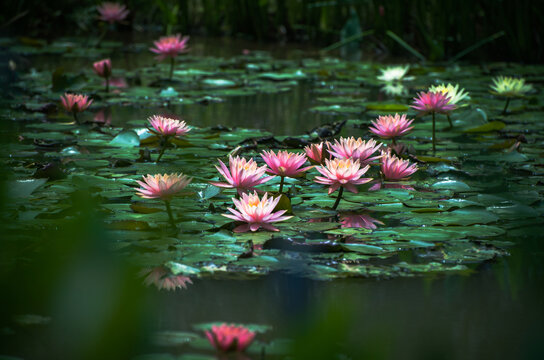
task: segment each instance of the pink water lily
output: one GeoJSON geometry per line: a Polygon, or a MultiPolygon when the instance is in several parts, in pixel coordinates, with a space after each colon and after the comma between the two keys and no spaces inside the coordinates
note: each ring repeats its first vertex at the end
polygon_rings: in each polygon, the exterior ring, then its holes
{"type": "Polygon", "coordinates": [[[307,159],[305,154],[297,153],[292,153],[285,151],[278,151],[277,155],[272,150],[268,151],[262,151],[261,157],[268,166],[267,173],[277,175],[281,177],[281,181],[279,191],[281,193],[283,189],[284,181],[285,176],[294,178],[302,176],[302,173],[312,168],[312,166],[301,168],[301,166],[305,163],[307,159]]]}
{"type": "Polygon", "coordinates": [[[312,144],[305,147],[304,150],[310,162],[314,164],[322,164],[325,159],[329,157],[328,150],[326,150],[330,147],[330,143],[328,142],[322,142],[318,144],[312,144]],[[324,146],[326,147],[324,150],[324,146]]]}
{"type": "Polygon", "coordinates": [[[185,121],[173,119],[158,115],[152,115],[148,120],[152,128],[148,129],[154,134],[160,136],[179,136],[184,135],[191,130],[187,125],[185,121]]]}
{"type": "Polygon", "coordinates": [[[330,185],[328,192],[329,195],[340,188],[344,188],[349,191],[354,193],[358,192],[356,185],[360,185],[370,182],[373,178],[360,178],[366,173],[370,167],[369,164],[362,168],[361,169],[359,160],[354,161],[350,158],[344,159],[325,160],[325,166],[319,166],[315,168],[323,175],[315,177],[314,181],[321,184],[330,185]]]}
{"type": "Polygon", "coordinates": [[[137,194],[143,198],[152,199],[170,200],[188,185],[193,179],[181,173],[179,174],[173,173],[171,174],[166,174],[162,175],[160,174],[143,176],[143,181],[135,181],[142,187],[137,190],[137,194]]]}
{"type": "Polygon", "coordinates": [[[329,153],[333,156],[340,159],[346,159],[350,158],[354,160],[358,160],[363,165],[380,158],[381,155],[372,157],[373,154],[379,150],[382,144],[372,139],[365,141],[360,138],[356,139],[354,137],[346,138],[341,137],[339,141],[335,139],[335,143],[330,145],[329,153]]]}
{"type": "Polygon", "coordinates": [[[77,123],[78,120],[77,113],[82,112],[88,108],[92,104],[93,100],[86,95],[65,93],[65,95],[61,97],[61,103],[65,110],[72,113],[77,123]]]}
{"type": "Polygon", "coordinates": [[[234,220],[247,223],[237,227],[232,231],[239,232],[255,231],[261,228],[272,231],[280,231],[270,223],[283,221],[291,218],[293,216],[281,216],[287,211],[285,210],[273,211],[280,199],[280,196],[273,198],[268,198],[267,192],[263,196],[261,200],[258,195],[256,192],[252,194],[243,193],[240,199],[232,198],[233,202],[237,209],[227,208],[233,214],[221,214],[224,216],[234,220]]]}
{"type": "Polygon", "coordinates": [[[162,266],[159,266],[151,269],[145,269],[140,273],[145,276],[144,283],[146,286],[155,285],[158,290],[163,290],[171,291],[179,289],[186,289],[188,284],[193,284],[190,278],[186,276],[180,275],[175,275],[171,274],[169,270],[162,266]]]}
{"type": "Polygon", "coordinates": [[[245,350],[254,340],[256,333],[243,326],[229,325],[225,323],[219,326],[215,325],[214,324],[210,330],[205,331],[206,336],[212,346],[219,351],[226,352],[234,351],[241,352],[245,350]]]}
{"type": "Polygon", "coordinates": [[[419,115],[423,115],[431,113],[445,113],[452,110],[456,109],[456,105],[451,103],[450,104],[450,99],[445,93],[439,92],[420,92],[417,97],[413,99],[413,105],[410,106],[421,113],[419,115]]]}
{"type": "Polygon", "coordinates": [[[168,36],[162,37],[158,40],[154,42],[155,48],[150,48],[150,50],[158,55],[157,60],[161,61],[167,58],[171,58],[171,64],[170,68],[169,79],[171,79],[173,74],[174,64],[175,58],[179,55],[188,51],[188,47],[187,44],[190,36],[181,37],[181,34],[177,34],[173,36],[168,36]]]}
{"type": "Polygon", "coordinates": [[[112,73],[112,67],[111,60],[109,59],[104,59],[93,64],[93,68],[94,70],[97,75],[104,78],[106,82],[106,92],[110,91],[109,90],[109,79],[112,73]]]}
{"type": "Polygon", "coordinates": [[[389,153],[387,153],[382,157],[381,162],[381,170],[386,180],[394,181],[405,180],[418,170],[417,164],[411,164],[408,160],[404,160],[397,157],[389,153]]]}
{"type": "Polygon", "coordinates": [[[235,157],[229,156],[229,168],[220,160],[218,160],[220,164],[216,167],[220,174],[224,177],[227,182],[210,182],[212,185],[225,188],[234,188],[241,194],[246,191],[254,190],[255,186],[262,184],[274,178],[273,176],[264,176],[266,171],[266,165],[258,167],[256,162],[253,159],[247,160],[238,156],[235,157]]]}
{"type": "Polygon", "coordinates": [[[379,116],[378,119],[372,122],[372,126],[368,129],[373,133],[384,139],[392,139],[395,143],[395,139],[404,135],[413,129],[415,127],[411,126],[413,119],[408,119],[406,114],[401,115],[395,114],[394,116],[390,115],[384,116],[379,116]]]}
{"type": "Polygon", "coordinates": [[[118,3],[104,2],[97,7],[97,9],[100,14],[100,19],[111,24],[116,22],[120,22],[126,18],[130,11],[126,9],[126,6],[118,3]]]}

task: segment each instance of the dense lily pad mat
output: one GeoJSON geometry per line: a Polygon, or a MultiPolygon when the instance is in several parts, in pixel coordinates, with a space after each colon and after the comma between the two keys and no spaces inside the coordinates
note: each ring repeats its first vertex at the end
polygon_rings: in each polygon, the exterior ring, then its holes
{"type": "MultiPolygon", "coordinates": [[[[486,88],[491,72],[522,74],[530,81],[541,78],[544,68],[496,65],[484,70],[476,67],[412,68],[416,76],[405,93],[412,94],[436,82],[453,81],[470,91],[472,99],[468,106],[452,114],[453,128],[449,129],[445,117],[438,116],[438,152],[430,153],[430,120],[417,118],[415,130],[403,141],[421,170],[408,182],[382,185],[379,190],[369,190],[374,183],[361,187],[358,194],[347,194],[338,212],[330,210],[335,199],[326,195],[326,189],[311,180],[318,173],[312,169],[305,178],[287,181],[294,218],[278,225],[280,232],[232,233],[234,225],[222,216],[235,193],[229,190],[221,191],[207,182],[220,179],[214,165],[232,151],[259,161],[258,152],[271,148],[298,151],[308,143],[341,135],[368,137],[368,124],[380,113],[409,112],[410,96],[386,97],[376,79],[379,66],[328,59],[276,60],[262,53],[230,59],[187,57],[175,69],[173,82],[164,80],[166,64],[126,70],[115,68],[114,75],[124,77],[127,85],[105,94],[102,84],[88,69],[75,73],[33,71],[22,75],[14,85],[10,99],[3,101],[2,118],[12,122],[15,135],[2,149],[10,180],[9,227],[20,235],[14,241],[33,243],[41,241],[35,237],[42,229],[52,229],[75,215],[77,195],[85,192],[100,211],[104,225],[116,240],[110,247],[144,268],[163,266],[172,274],[193,277],[254,277],[283,270],[321,280],[348,277],[371,277],[384,278],[473,271],[473,265],[507,255],[509,245],[502,237],[522,224],[541,224],[544,207],[542,202],[544,162],[542,144],[544,140],[543,103],[534,93],[527,98],[513,101],[509,115],[499,115],[504,102],[491,96],[486,88]],[[306,133],[285,137],[263,130],[227,126],[199,127],[198,119],[189,125],[194,129],[181,140],[173,141],[159,164],[154,162],[158,153],[157,142],[146,129],[146,118],[162,107],[165,113],[175,113],[178,104],[188,107],[204,107],[242,97],[266,96],[299,89],[302,83],[312,91],[313,101],[305,112],[329,114],[338,122],[314,128],[309,126],[306,133]],[[161,202],[145,201],[135,195],[136,182],[144,174],[182,172],[195,178],[185,195],[171,202],[179,228],[172,230],[161,202]],[[77,125],[56,106],[63,91],[84,92],[94,97],[92,111],[82,114],[83,124],[77,125]],[[110,111],[128,109],[139,116],[119,117],[111,128],[107,120],[110,111]]],[[[261,187],[263,191],[278,191],[279,181],[274,180],[261,187]]],[[[377,169],[370,169],[369,175],[378,178],[377,169]]],[[[168,342],[178,335],[165,334],[168,342]]],[[[16,47],[14,51],[29,52],[16,47]]]]}

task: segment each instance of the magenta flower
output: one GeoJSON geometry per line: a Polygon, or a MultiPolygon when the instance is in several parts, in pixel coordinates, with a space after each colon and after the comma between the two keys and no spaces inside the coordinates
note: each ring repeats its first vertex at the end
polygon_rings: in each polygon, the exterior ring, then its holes
{"type": "Polygon", "coordinates": [[[384,225],[384,223],[374,218],[367,214],[359,214],[348,213],[344,214],[340,215],[341,228],[363,228],[373,230],[377,228],[377,224],[384,225]]]}
{"type": "Polygon", "coordinates": [[[382,157],[381,162],[381,170],[386,180],[394,181],[405,180],[419,169],[416,164],[410,164],[409,160],[404,160],[397,157],[388,153],[382,157]]]}
{"type": "Polygon", "coordinates": [[[82,112],[88,108],[92,104],[93,100],[89,99],[87,95],[65,93],[65,95],[61,97],[61,101],[62,105],[66,111],[72,113],[76,122],[78,122],[77,113],[82,112]]]}
{"type": "Polygon", "coordinates": [[[399,114],[395,114],[395,116],[390,115],[384,116],[379,116],[378,119],[372,122],[373,127],[370,127],[369,130],[373,133],[384,139],[392,139],[394,144],[396,138],[404,135],[414,128],[411,126],[413,119],[409,120],[404,113],[401,117],[399,114]]]}
{"type": "Polygon", "coordinates": [[[126,18],[129,13],[129,10],[127,10],[125,5],[122,5],[118,3],[105,2],[96,8],[100,14],[100,19],[111,24],[116,22],[120,22],[126,18]]]}
{"type": "Polygon", "coordinates": [[[311,166],[300,168],[307,161],[305,154],[291,153],[284,151],[280,151],[276,154],[272,151],[263,151],[261,157],[268,166],[267,173],[277,175],[281,177],[281,180],[279,192],[281,193],[283,189],[284,179],[286,177],[298,177],[302,176],[302,173],[313,167],[311,166]]]}
{"type": "MultiPolygon", "coordinates": [[[[440,91],[436,92],[422,92],[418,94],[418,97],[413,99],[413,104],[411,107],[419,111],[419,116],[427,114],[432,114],[432,140],[433,152],[436,152],[435,114],[438,113],[448,114],[449,111],[456,109],[456,105],[451,103],[450,104],[450,99],[447,95],[440,91]]],[[[450,124],[451,127],[451,121],[450,124]]]]}
{"type": "Polygon", "coordinates": [[[247,223],[237,227],[232,231],[239,232],[255,231],[262,227],[267,230],[274,231],[280,231],[270,224],[276,222],[283,221],[291,218],[293,216],[281,216],[287,211],[285,210],[273,211],[281,197],[269,198],[266,192],[261,200],[256,192],[252,194],[243,193],[240,200],[234,198],[232,199],[237,209],[227,208],[233,214],[221,214],[224,216],[234,220],[247,223]]]}
{"type": "Polygon", "coordinates": [[[112,71],[112,67],[111,60],[109,59],[104,59],[93,64],[93,67],[96,74],[105,79],[106,83],[106,92],[110,91],[109,90],[109,79],[111,75],[112,71]]]}
{"type": "Polygon", "coordinates": [[[446,113],[449,111],[456,109],[456,105],[449,103],[450,99],[447,95],[441,92],[420,92],[417,98],[414,98],[413,104],[411,107],[419,111],[421,115],[432,113],[446,113]]]}
{"type": "Polygon", "coordinates": [[[170,205],[170,202],[173,197],[180,194],[180,191],[184,189],[193,179],[189,178],[181,173],[179,174],[173,173],[171,174],[166,174],[162,175],[160,174],[143,176],[143,181],[135,181],[142,187],[137,190],[137,195],[143,198],[152,199],[159,199],[164,200],[170,222],[175,228],[175,221],[173,217],[170,205]]]}
{"type": "Polygon", "coordinates": [[[330,143],[328,142],[322,142],[318,144],[312,144],[304,148],[306,155],[311,163],[316,164],[322,164],[325,159],[329,157],[327,149],[330,147],[330,143]],[[323,149],[324,145],[326,146],[326,149],[323,149]]]}
{"type": "Polygon", "coordinates": [[[358,160],[363,166],[374,160],[379,159],[381,155],[373,157],[370,156],[378,151],[382,144],[378,144],[375,140],[371,139],[367,141],[363,141],[361,138],[355,139],[354,137],[346,138],[341,137],[339,141],[335,139],[335,143],[330,145],[329,153],[333,156],[340,159],[346,159],[350,158],[354,160],[358,160]]]}
{"type": "Polygon", "coordinates": [[[328,192],[329,195],[340,188],[338,196],[333,208],[336,209],[342,196],[344,188],[349,191],[355,193],[359,192],[355,186],[370,182],[373,178],[361,178],[368,170],[370,166],[366,165],[364,168],[360,168],[360,163],[358,159],[354,161],[350,158],[345,159],[325,160],[325,166],[319,166],[315,168],[324,176],[318,176],[314,178],[314,181],[321,184],[330,185],[328,192]]]}
{"type": "Polygon", "coordinates": [[[219,326],[213,325],[210,331],[205,331],[206,336],[211,344],[217,351],[228,352],[233,351],[242,352],[251,344],[255,337],[255,333],[244,326],[228,325],[225,323],[219,326]]]}
{"type": "Polygon", "coordinates": [[[275,177],[271,176],[267,176],[263,177],[266,171],[266,165],[258,167],[256,162],[253,159],[247,160],[238,156],[235,157],[229,156],[229,168],[220,160],[218,160],[220,165],[216,167],[220,174],[226,179],[227,183],[221,182],[210,182],[212,185],[225,188],[235,188],[240,195],[244,192],[254,190],[254,187],[270,180],[275,177]]]}
{"type": "Polygon", "coordinates": [[[157,59],[161,61],[167,58],[171,58],[171,63],[169,79],[172,79],[175,58],[180,54],[184,53],[188,51],[187,43],[189,39],[189,36],[185,36],[182,38],[180,33],[174,36],[170,36],[162,37],[158,40],[154,42],[155,48],[150,48],[150,52],[151,51],[158,54],[157,59]]]}

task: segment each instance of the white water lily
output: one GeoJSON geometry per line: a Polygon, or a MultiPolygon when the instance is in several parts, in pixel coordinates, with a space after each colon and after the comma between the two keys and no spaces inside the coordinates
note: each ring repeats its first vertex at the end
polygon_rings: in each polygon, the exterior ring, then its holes
{"type": "Polygon", "coordinates": [[[469,93],[464,90],[466,89],[460,89],[458,84],[454,85],[449,83],[447,85],[441,84],[436,86],[432,86],[427,90],[430,92],[440,92],[445,95],[449,98],[448,104],[452,104],[457,105],[461,101],[470,99],[469,93]]]}
{"type": "Polygon", "coordinates": [[[521,78],[517,78],[501,76],[498,76],[492,80],[494,85],[491,85],[492,93],[495,95],[506,97],[520,97],[534,88],[529,84],[525,84],[525,79],[521,78]]]}
{"type": "Polygon", "coordinates": [[[409,80],[409,78],[405,78],[405,76],[411,67],[408,65],[406,66],[398,66],[388,67],[384,69],[379,70],[383,73],[377,77],[378,79],[379,80],[387,82],[400,81],[404,79],[405,80],[409,80]]]}

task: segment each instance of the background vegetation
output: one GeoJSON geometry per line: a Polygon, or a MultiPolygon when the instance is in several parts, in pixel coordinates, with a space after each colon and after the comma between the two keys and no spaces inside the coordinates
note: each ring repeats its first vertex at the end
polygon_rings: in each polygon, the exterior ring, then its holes
{"type": "MultiPolygon", "coordinates": [[[[370,0],[167,0],[129,0],[124,2],[131,11],[128,22],[117,30],[127,33],[165,33],[181,32],[193,35],[228,36],[239,36],[264,41],[286,41],[313,42],[317,45],[326,46],[342,40],[356,38],[361,31],[369,31],[361,42],[379,55],[404,56],[410,54],[433,61],[456,60],[462,57],[472,60],[506,60],[526,62],[538,62],[543,59],[542,36],[539,30],[543,28],[543,12],[538,0],[392,0],[386,1],[370,0]]],[[[0,18],[0,27],[4,36],[53,37],[94,31],[99,32],[95,7],[100,1],[84,0],[76,2],[65,0],[46,2],[34,0],[4,2],[0,18]]]]}

